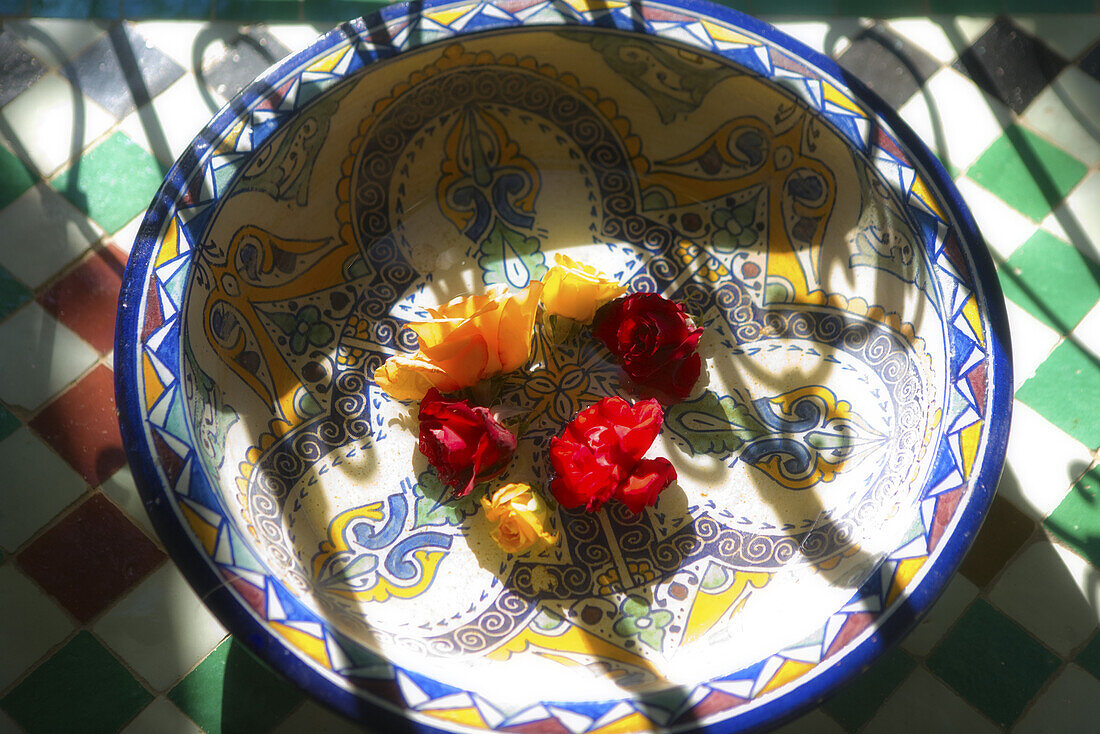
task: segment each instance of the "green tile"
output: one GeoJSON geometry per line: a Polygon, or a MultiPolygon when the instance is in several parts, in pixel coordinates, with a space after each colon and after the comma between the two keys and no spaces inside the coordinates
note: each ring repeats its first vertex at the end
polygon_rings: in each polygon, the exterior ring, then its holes
{"type": "Polygon", "coordinates": [[[885,700],[905,679],[915,666],[915,661],[899,648],[894,648],[821,707],[849,732],[855,732],[871,718],[885,700]]]}
{"type": "Polygon", "coordinates": [[[995,722],[1006,727],[1013,723],[1044,683],[1060,665],[1060,659],[986,601],[979,599],[972,605],[928,658],[927,667],[970,703],[990,717],[995,722]]]}
{"type": "Polygon", "coordinates": [[[818,15],[835,14],[837,10],[837,0],[827,0],[823,1],[805,0],[757,0],[753,7],[754,12],[771,15],[818,15]]]}
{"type": "Polygon", "coordinates": [[[79,209],[93,218],[109,233],[114,233],[139,214],[149,205],[167,170],[150,154],[120,132],[113,135],[79,159],[74,165],[56,178],[51,185],[68,199],[79,209]]]}
{"type": "Polygon", "coordinates": [[[298,704],[302,696],[300,692],[275,674],[234,639],[230,638],[221,644],[167,694],[169,698],[209,734],[250,734],[268,731],[298,704]]]}
{"type": "Polygon", "coordinates": [[[0,145],[0,208],[5,207],[29,189],[35,182],[35,176],[16,156],[5,148],[0,145]]]}
{"type": "Polygon", "coordinates": [[[1043,415],[1046,419],[1086,445],[1091,451],[1100,447],[1100,413],[1097,409],[1097,398],[1100,394],[1100,360],[1070,339],[1066,339],[1057,346],[1031,377],[1016,391],[1016,397],[1043,415]]]}
{"type": "Polygon", "coordinates": [[[310,0],[303,5],[304,19],[308,21],[326,21],[332,23],[340,22],[355,17],[369,15],[393,3],[388,0],[310,0]]]}
{"type": "MultiPolygon", "coordinates": [[[[1058,506],[1047,518],[1044,522],[1045,527],[1079,552],[1095,566],[1100,566],[1100,464],[1087,472],[1076,482],[1058,506]]],[[[1100,649],[1097,649],[1097,670],[1100,671],[1100,649]]]]}
{"type": "Polygon", "coordinates": [[[1087,167],[1068,153],[1018,126],[1013,126],[997,139],[967,171],[968,176],[1001,198],[1010,205],[1035,221],[1041,220],[1085,175],[1087,167]]]}
{"type": "Polygon", "coordinates": [[[8,436],[21,426],[21,421],[1,404],[0,407],[0,441],[8,436]]]}
{"type": "Polygon", "coordinates": [[[121,663],[102,646],[90,632],[82,631],[0,700],[0,707],[30,734],[65,732],[88,734],[116,732],[154,697],[137,682],[121,663]]]}
{"type": "Polygon", "coordinates": [[[1003,0],[968,0],[964,3],[960,3],[960,0],[928,0],[929,13],[938,13],[959,14],[963,12],[973,15],[994,14],[1001,11],[1003,7],[1003,0]]]}
{"type": "Polygon", "coordinates": [[[1100,266],[1082,254],[1074,247],[1043,230],[1038,230],[1031,238],[1016,250],[999,270],[998,275],[1005,295],[1041,321],[1067,335],[1100,299],[1100,266]]]}
{"type": "Polygon", "coordinates": [[[883,17],[916,16],[923,15],[925,11],[925,3],[921,0],[893,0],[887,4],[880,0],[837,0],[839,15],[853,15],[871,17],[883,17]]]}
{"type": "Polygon", "coordinates": [[[0,266],[0,321],[10,313],[32,298],[32,292],[4,268],[0,266]]]}
{"type": "Polygon", "coordinates": [[[299,19],[301,11],[301,0],[217,0],[214,5],[214,11],[217,19],[228,19],[254,21],[293,21],[299,19]]]}
{"type": "Polygon", "coordinates": [[[1096,633],[1086,646],[1077,656],[1075,662],[1095,677],[1100,679],[1100,633],[1096,633]]]}

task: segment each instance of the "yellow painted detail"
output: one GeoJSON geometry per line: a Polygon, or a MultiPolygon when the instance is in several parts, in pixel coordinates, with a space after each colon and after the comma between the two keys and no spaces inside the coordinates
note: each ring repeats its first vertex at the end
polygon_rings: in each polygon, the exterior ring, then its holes
{"type": "Polygon", "coordinates": [[[465,708],[447,709],[435,709],[423,710],[418,713],[420,713],[439,719],[481,729],[488,729],[489,727],[480,713],[475,707],[463,707],[465,708]]]}
{"type": "Polygon", "coordinates": [[[312,72],[331,73],[335,67],[339,64],[347,53],[350,53],[350,49],[346,48],[340,48],[325,56],[311,65],[306,71],[312,72]]]}
{"type": "Polygon", "coordinates": [[[907,559],[900,561],[895,571],[892,583],[886,599],[886,605],[888,606],[893,603],[900,594],[909,584],[923,565],[927,559],[927,556],[907,559]]]}
{"type": "Polygon", "coordinates": [[[327,669],[331,669],[332,667],[326,648],[324,639],[315,637],[303,631],[274,621],[270,622],[271,627],[290,643],[292,647],[301,651],[327,669]]]}
{"type": "Polygon", "coordinates": [[[828,82],[822,81],[824,99],[845,109],[861,116],[865,116],[864,112],[858,104],[847,96],[836,87],[828,82]]]}
{"type": "Polygon", "coordinates": [[[760,45],[760,42],[753,38],[732,29],[721,26],[714,23],[703,20],[701,24],[714,41],[722,42],[742,44],[753,46],[760,45]]]}
{"type": "Polygon", "coordinates": [[[213,556],[217,542],[218,530],[217,526],[211,525],[196,512],[182,502],[179,506],[185,518],[202,545],[207,554],[213,556]]]}
{"type": "Polygon", "coordinates": [[[985,345],[984,332],[976,299],[973,294],[967,301],[962,310],[964,316],[974,332],[978,339],[979,343],[983,346],[985,345]]]}
{"type": "Polygon", "coordinates": [[[959,434],[960,449],[963,462],[963,472],[965,477],[969,478],[971,472],[976,458],[982,430],[983,422],[979,420],[973,424],[961,430],[959,434]]]}
{"type": "Polygon", "coordinates": [[[530,650],[532,653],[565,665],[584,665],[579,661],[568,656],[577,655],[595,657],[605,660],[613,660],[637,668],[641,668],[656,674],[655,668],[644,658],[592,634],[581,628],[570,625],[563,633],[551,634],[542,632],[530,626],[486,656],[491,660],[506,661],[514,654],[522,653],[530,650]]]}
{"type": "Polygon", "coordinates": [[[654,722],[650,719],[639,712],[635,711],[617,720],[597,729],[591,730],[586,734],[625,734],[637,732],[649,732],[654,730],[654,722]]]}
{"type": "Polygon", "coordinates": [[[158,268],[165,263],[173,259],[179,255],[179,236],[178,223],[176,217],[171,217],[167,227],[162,241],[162,245],[158,253],[154,264],[154,268],[158,268]]]}
{"type": "Polygon", "coordinates": [[[471,11],[474,5],[462,5],[457,7],[445,9],[437,11],[429,11],[424,13],[425,17],[444,26],[448,26],[454,21],[471,11]]]}
{"type": "Polygon", "coordinates": [[[763,688],[758,695],[762,695],[770,692],[796,679],[815,667],[815,664],[792,660],[786,660],[767,684],[763,688]]]}
{"type": "Polygon", "coordinates": [[[911,187],[910,193],[918,197],[941,221],[946,221],[946,217],[938,205],[935,198],[927,187],[923,180],[920,176],[916,176],[911,187]]]}
{"type": "Polygon", "coordinates": [[[685,631],[681,645],[685,645],[699,638],[708,632],[721,620],[733,616],[740,608],[739,603],[747,599],[753,590],[748,587],[763,588],[774,575],[767,573],[736,571],[733,583],[727,588],[715,594],[709,594],[701,589],[694,601],[685,624],[685,631]]]}
{"type": "Polygon", "coordinates": [[[164,391],[164,386],[159,377],[147,353],[143,353],[142,361],[143,381],[146,410],[151,410],[164,391]]]}

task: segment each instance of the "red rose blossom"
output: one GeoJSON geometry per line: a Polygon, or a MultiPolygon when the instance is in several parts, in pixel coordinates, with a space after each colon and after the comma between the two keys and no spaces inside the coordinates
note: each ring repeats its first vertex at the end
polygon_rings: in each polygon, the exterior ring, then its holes
{"type": "Polygon", "coordinates": [[[681,305],[654,293],[635,293],[610,303],[598,317],[600,321],[592,331],[622,365],[627,375],[640,385],[650,389],[664,402],[679,402],[690,394],[701,373],[701,359],[696,350],[703,330],[693,325],[681,305]]]}
{"type": "Polygon", "coordinates": [[[419,413],[419,449],[444,482],[455,489],[454,497],[463,497],[469,493],[476,482],[491,478],[503,471],[516,449],[517,439],[510,431],[495,419],[486,407],[471,407],[466,400],[456,401],[443,399],[437,389],[431,388],[421,401],[419,413]]]}
{"type": "Polygon", "coordinates": [[[658,434],[663,422],[663,414],[659,403],[652,399],[638,402],[634,405],[619,397],[608,397],[581,411],[566,427],[561,436],[552,438],[550,448],[551,462],[557,474],[549,489],[561,505],[568,508],[584,506],[590,511],[598,510],[608,499],[617,498],[637,514],[645,505],[652,505],[661,491],[677,478],[675,469],[666,458],[642,459],[658,434]]]}

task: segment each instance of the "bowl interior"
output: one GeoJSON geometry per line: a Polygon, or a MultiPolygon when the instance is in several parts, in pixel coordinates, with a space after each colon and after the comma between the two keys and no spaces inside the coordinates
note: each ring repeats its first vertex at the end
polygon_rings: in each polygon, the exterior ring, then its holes
{"type": "MultiPolygon", "coordinates": [[[[404,671],[428,700],[461,691],[513,712],[550,701],[578,704],[682,692],[725,678],[731,701],[765,697],[854,641],[921,571],[970,491],[986,409],[987,320],[950,212],[897,141],[842,85],[775,44],[730,27],[686,21],[658,38],[611,27],[529,27],[467,34],[365,65],[354,44],[328,40],[252,89],[252,103],[209,135],[208,160],[176,197],[161,191],[169,210],[150,242],[144,317],[153,294],[163,325],[141,326],[140,371],[151,444],[174,516],[256,619],[299,657],[348,689],[382,669],[404,671]],[[703,332],[704,375],[688,400],[670,407],[654,451],[676,465],[679,481],[638,517],[613,502],[595,513],[553,508],[558,546],[505,555],[492,540],[476,497],[453,501],[416,449],[415,405],[395,401],[372,384],[371,371],[392,354],[416,350],[415,335],[401,326],[457,296],[539,280],[558,252],[595,266],[637,291],[656,291],[683,303],[703,332]]],[[[607,353],[584,331],[560,344],[537,331],[531,365],[503,380],[499,406],[531,418],[503,481],[549,484],[548,443],[579,410],[606,395],[632,395],[607,353]]]]}

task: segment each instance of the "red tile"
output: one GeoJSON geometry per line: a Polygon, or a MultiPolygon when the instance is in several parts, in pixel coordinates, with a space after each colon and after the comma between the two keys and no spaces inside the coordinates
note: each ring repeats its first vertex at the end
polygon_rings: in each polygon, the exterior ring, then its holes
{"type": "Polygon", "coordinates": [[[146,576],[164,560],[165,555],[102,494],[96,493],[29,546],[17,556],[17,564],[83,623],[93,618],[122,594],[146,576]]]}
{"type": "Polygon", "coordinates": [[[102,353],[108,353],[113,347],[116,313],[122,276],[127,258],[125,254],[112,245],[95,252],[74,270],[40,294],[37,300],[47,310],[102,353]]]}
{"type": "Polygon", "coordinates": [[[51,445],[91,486],[96,487],[126,463],[114,400],[114,383],[113,372],[101,364],[30,421],[29,426],[51,445]]]}

